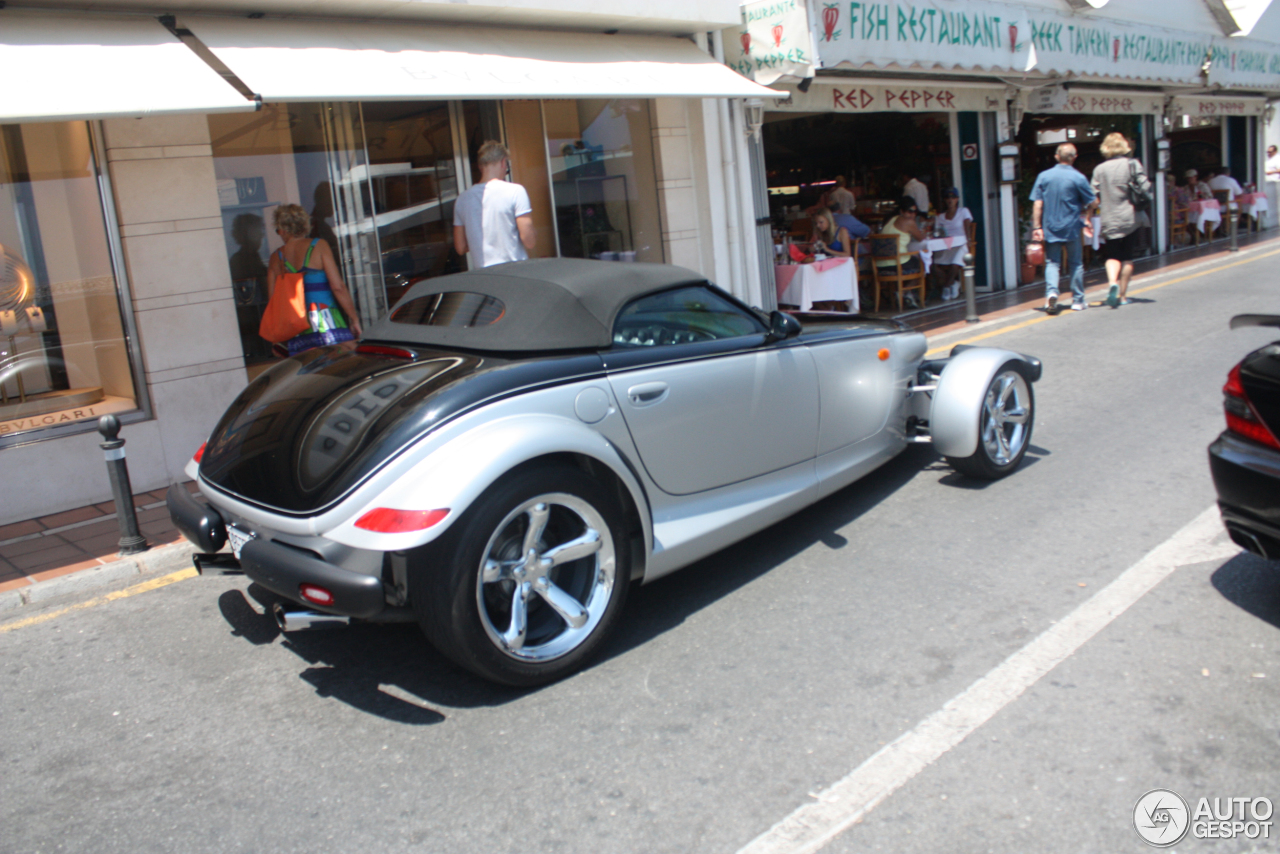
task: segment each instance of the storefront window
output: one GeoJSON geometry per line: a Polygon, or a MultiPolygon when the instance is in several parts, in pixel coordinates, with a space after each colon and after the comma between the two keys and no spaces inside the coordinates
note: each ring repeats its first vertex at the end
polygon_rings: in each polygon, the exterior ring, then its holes
{"type": "Polygon", "coordinates": [[[97,166],[88,125],[83,122],[0,125],[0,439],[76,422],[91,423],[102,415],[137,409],[137,397],[108,241],[97,166]]]}
{"type": "Polygon", "coordinates": [[[662,261],[662,249],[648,101],[626,99],[587,99],[572,101],[543,101],[560,256],[625,261],[662,261]]]}

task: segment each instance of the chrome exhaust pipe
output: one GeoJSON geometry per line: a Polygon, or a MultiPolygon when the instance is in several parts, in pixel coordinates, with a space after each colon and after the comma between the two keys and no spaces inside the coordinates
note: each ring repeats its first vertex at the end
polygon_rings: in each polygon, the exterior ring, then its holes
{"type": "Polygon", "coordinates": [[[351,618],[345,616],[306,611],[287,611],[282,604],[276,603],[273,607],[273,615],[279,628],[283,632],[292,632],[313,629],[347,627],[351,618]]]}
{"type": "Polygon", "coordinates": [[[225,574],[242,574],[243,570],[239,561],[233,555],[225,553],[197,553],[192,554],[191,558],[195,569],[200,575],[211,574],[216,571],[225,574]]]}
{"type": "Polygon", "coordinates": [[[1227,528],[1230,537],[1234,542],[1252,553],[1267,559],[1272,557],[1257,536],[1246,530],[1230,524],[1227,528]]]}

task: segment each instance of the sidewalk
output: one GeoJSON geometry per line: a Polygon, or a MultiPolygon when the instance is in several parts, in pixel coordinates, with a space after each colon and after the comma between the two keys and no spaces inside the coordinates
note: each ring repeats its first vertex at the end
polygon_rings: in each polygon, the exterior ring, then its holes
{"type": "MultiPolygon", "coordinates": [[[[0,615],[14,616],[15,610],[75,591],[91,590],[151,571],[189,566],[193,547],[183,539],[169,519],[162,489],[133,496],[140,527],[151,548],[148,552],[123,559],[116,552],[119,534],[114,505],[110,501],[0,527],[0,615]]],[[[1043,303],[1043,282],[1012,290],[978,296],[976,305],[982,324],[966,324],[964,300],[902,314],[898,318],[934,339],[980,329],[985,332],[1026,317],[1043,303]]],[[[1141,279],[1154,273],[1172,272],[1220,256],[1225,260],[1230,256],[1225,240],[1174,255],[1137,261],[1131,289],[1141,287],[1141,279]]],[[[1096,269],[1086,274],[1086,294],[1096,299],[1105,296],[1105,272],[1096,269]]],[[[1239,239],[1241,249],[1280,238],[1280,232],[1270,231],[1239,239]]],[[[185,485],[195,493],[194,482],[185,485]]]]}
{"type": "MultiPolygon", "coordinates": [[[[50,591],[89,588],[89,578],[98,578],[103,585],[141,572],[143,566],[172,562],[175,551],[183,551],[183,538],[171,522],[164,501],[166,489],[133,495],[140,530],[150,545],[149,551],[123,560],[117,551],[120,534],[114,503],[105,502],[0,527],[0,613],[47,597],[50,591]],[[80,573],[86,576],[78,584],[50,583],[80,573]]],[[[194,492],[196,484],[188,482],[187,487],[194,492]]]]}

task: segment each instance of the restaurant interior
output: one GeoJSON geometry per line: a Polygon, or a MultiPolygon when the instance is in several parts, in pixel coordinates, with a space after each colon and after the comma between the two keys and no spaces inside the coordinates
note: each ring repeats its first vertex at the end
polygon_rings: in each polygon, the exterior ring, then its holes
{"type": "Polygon", "coordinates": [[[810,278],[840,280],[817,284],[813,302],[813,307],[886,314],[939,301],[932,287],[925,288],[925,275],[911,276],[909,281],[887,281],[903,275],[902,271],[876,265],[871,256],[877,251],[875,236],[894,215],[903,192],[904,176],[925,176],[931,211],[943,206],[942,192],[953,184],[949,114],[943,112],[931,113],[880,112],[867,114],[766,112],[762,133],[768,192],[776,255],[779,304],[786,307],[810,308],[791,283],[810,278]],[[857,261],[843,270],[834,268],[844,259],[821,259],[811,243],[813,209],[835,185],[836,176],[844,176],[857,201],[854,215],[872,229],[873,236],[857,242],[857,261]],[[846,288],[855,291],[850,299],[838,299],[846,288]]]}

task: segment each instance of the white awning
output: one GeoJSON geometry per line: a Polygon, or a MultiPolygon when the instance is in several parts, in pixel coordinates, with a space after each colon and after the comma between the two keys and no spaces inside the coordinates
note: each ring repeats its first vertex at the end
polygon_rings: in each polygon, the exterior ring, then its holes
{"type": "Polygon", "coordinates": [[[153,18],[76,14],[38,13],[8,8],[0,13],[0,80],[4,80],[4,91],[0,98],[0,123],[138,116],[172,113],[252,111],[257,105],[243,96],[153,18]]]}
{"type": "Polygon", "coordinates": [[[748,80],[682,38],[635,35],[611,35],[484,27],[290,20],[260,20],[182,16],[181,21],[263,101],[400,100],[471,98],[775,97],[779,94],[748,80]]]}

